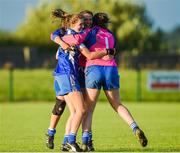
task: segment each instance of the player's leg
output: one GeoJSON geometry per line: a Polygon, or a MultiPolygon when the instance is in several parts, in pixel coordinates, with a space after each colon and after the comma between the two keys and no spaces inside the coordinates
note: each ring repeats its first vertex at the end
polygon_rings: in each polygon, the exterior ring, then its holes
{"type": "Polygon", "coordinates": [[[83,116],[85,112],[84,101],[83,97],[81,92],[77,91],[73,91],[75,92],[72,92],[67,95],[65,95],[65,99],[66,101],[71,103],[73,106],[75,110],[75,111],[72,123],[71,124],[71,132],[73,133],[77,133],[77,132],[82,121],[83,116]]]}
{"type": "Polygon", "coordinates": [[[112,107],[118,114],[129,126],[134,122],[134,120],[132,116],[126,107],[122,104],[121,103],[119,99],[119,90],[117,89],[113,89],[115,90],[106,90],[104,91],[107,98],[112,107]]]}
{"type": "Polygon", "coordinates": [[[133,118],[131,114],[127,108],[120,102],[119,94],[119,90],[115,89],[116,90],[106,90],[105,92],[106,96],[108,99],[108,100],[113,108],[118,114],[132,129],[134,133],[138,138],[142,146],[145,147],[147,144],[147,139],[144,134],[142,130],[139,127],[133,118]]]}
{"type": "Polygon", "coordinates": [[[62,96],[58,96],[57,98],[56,96],[56,102],[53,108],[52,113],[50,120],[50,124],[46,134],[47,136],[46,146],[51,149],[55,148],[54,147],[54,136],[56,132],[56,127],[59,120],[61,116],[64,111],[66,104],[63,97],[62,96]]]}
{"type": "Polygon", "coordinates": [[[71,131],[71,125],[75,112],[75,110],[71,102],[70,103],[68,99],[67,104],[70,114],[68,120],[67,120],[65,129],[65,133],[62,145],[60,146],[60,150],[63,151],[69,151],[70,148],[69,148],[67,144],[68,142],[68,138],[71,131]]]}
{"type": "Polygon", "coordinates": [[[75,112],[71,120],[70,118],[68,121],[70,124],[70,132],[68,135],[68,144],[72,143],[71,147],[70,145],[69,147],[68,145],[69,151],[81,151],[79,147],[76,142],[76,136],[80,123],[81,125],[83,115],[85,111],[83,101],[83,97],[80,91],[80,88],[79,83],[75,75],[73,74],[68,75],[64,74],[66,75],[60,75],[56,77],[55,78],[55,87],[56,95],[64,95],[65,100],[68,105],[70,112],[72,112],[71,109],[71,105],[74,109],[73,113],[74,112],[75,112]]]}
{"type": "Polygon", "coordinates": [[[83,121],[83,136],[82,134],[83,150],[86,151],[94,151],[94,148],[92,142],[92,130],[91,128],[92,124],[92,120],[93,114],[96,104],[98,97],[100,93],[102,78],[101,66],[89,66],[91,67],[87,67],[85,73],[85,84],[86,88],[85,97],[85,101],[87,105],[87,114],[83,121]]]}
{"type": "Polygon", "coordinates": [[[68,143],[71,151],[81,151],[81,150],[77,143],[76,142],[76,136],[80,125],[82,121],[83,116],[85,113],[84,100],[81,92],[79,91],[74,91],[64,96],[66,101],[68,102],[66,103],[70,103],[72,104],[75,111],[74,116],[73,114],[73,119],[71,121],[71,128],[70,133],[68,137],[68,143]]]}
{"type": "Polygon", "coordinates": [[[65,100],[64,100],[63,96],[57,96],[56,98],[56,102],[52,110],[52,113],[50,121],[49,129],[55,129],[60,118],[64,111],[66,104],[65,100]]]}
{"type": "Polygon", "coordinates": [[[56,132],[55,128],[59,120],[59,119],[63,112],[65,108],[66,102],[65,104],[64,97],[62,96],[60,96],[65,94],[66,88],[68,88],[68,85],[66,83],[67,82],[69,82],[65,80],[69,80],[68,79],[66,75],[60,75],[58,76],[54,76],[54,88],[56,96],[56,102],[52,111],[52,115],[50,121],[50,125],[47,133],[47,137],[46,146],[51,149],[55,148],[54,147],[54,136],[56,132]],[[63,82],[65,82],[64,84],[63,82]]]}
{"type": "Polygon", "coordinates": [[[119,77],[117,67],[104,67],[104,71],[105,81],[103,85],[104,90],[107,98],[113,108],[118,114],[132,129],[134,133],[135,134],[137,135],[140,142],[143,147],[147,145],[147,140],[143,132],[139,128],[137,124],[134,120],[131,114],[127,108],[122,104],[120,100],[119,83],[119,77]]]}
{"type": "Polygon", "coordinates": [[[91,131],[92,129],[91,130],[92,118],[93,114],[96,104],[98,97],[100,93],[100,90],[96,89],[86,89],[86,94],[84,95],[86,95],[84,99],[85,99],[86,103],[87,110],[86,114],[88,114],[84,117],[83,122],[83,126],[82,124],[83,131],[91,131]]]}
{"type": "MultiPolygon", "coordinates": [[[[88,114],[88,112],[87,112],[86,112],[83,119],[82,124],[82,143],[83,143],[82,147],[83,151],[93,151],[94,149],[92,142],[92,133],[91,129],[92,115],[88,114]],[[88,122],[90,125],[90,126],[87,124],[88,122]],[[88,128],[89,127],[91,128],[88,128]]],[[[92,110],[94,110],[94,108],[91,108],[90,107],[88,103],[87,101],[86,103],[86,95],[87,95],[85,87],[85,67],[81,66],[79,66],[78,71],[78,79],[81,89],[82,95],[83,93],[85,107],[87,111],[88,111],[88,107],[89,108],[92,110]]],[[[93,107],[92,105],[91,107],[93,107]]],[[[95,105],[94,106],[95,108],[95,105]]]]}
{"type": "Polygon", "coordinates": [[[93,151],[95,150],[92,142],[92,122],[93,114],[96,104],[98,97],[100,93],[100,90],[96,89],[86,89],[85,100],[87,107],[87,111],[86,115],[83,120],[82,129],[83,129],[82,140],[82,145],[83,143],[82,147],[83,151],[93,151]]]}

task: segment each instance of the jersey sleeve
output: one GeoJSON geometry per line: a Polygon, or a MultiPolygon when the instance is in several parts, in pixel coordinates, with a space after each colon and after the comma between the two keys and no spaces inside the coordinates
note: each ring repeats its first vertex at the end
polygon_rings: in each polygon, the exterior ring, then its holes
{"type": "Polygon", "coordinates": [[[88,31],[84,31],[84,32],[78,34],[70,35],[66,35],[62,37],[62,40],[70,45],[78,45],[82,44],[82,43],[85,39],[88,33],[88,31]]]}
{"type": "Polygon", "coordinates": [[[58,37],[63,37],[64,36],[63,31],[62,29],[58,29],[56,30],[52,33],[51,34],[50,38],[52,38],[50,39],[54,41],[55,38],[58,37]]]}
{"type": "Polygon", "coordinates": [[[109,29],[108,32],[112,34],[114,42],[114,48],[116,48],[116,39],[114,33],[113,35],[113,31],[112,33],[109,29]]]}

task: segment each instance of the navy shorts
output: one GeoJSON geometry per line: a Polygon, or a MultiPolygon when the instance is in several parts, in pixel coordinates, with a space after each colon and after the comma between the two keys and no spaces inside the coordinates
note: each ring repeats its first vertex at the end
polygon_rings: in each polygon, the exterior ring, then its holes
{"type": "Polygon", "coordinates": [[[78,69],[78,81],[80,85],[80,86],[82,89],[85,88],[85,67],[81,66],[79,66],[78,69]]]}
{"type": "Polygon", "coordinates": [[[54,76],[54,87],[56,95],[57,96],[63,96],[71,92],[76,91],[80,91],[80,86],[78,81],[76,77],[72,74],[62,74],[64,75],[60,75],[54,76]]]}
{"type": "Polygon", "coordinates": [[[98,66],[94,65],[96,66],[90,66],[86,68],[85,73],[85,82],[86,88],[98,89],[100,90],[102,86],[104,90],[119,89],[119,82],[120,76],[119,78],[118,70],[116,66],[98,66]]]}

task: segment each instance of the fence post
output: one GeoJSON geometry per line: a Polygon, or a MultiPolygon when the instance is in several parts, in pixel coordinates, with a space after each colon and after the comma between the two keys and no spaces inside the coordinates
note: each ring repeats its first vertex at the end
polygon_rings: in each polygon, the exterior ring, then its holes
{"type": "Polygon", "coordinates": [[[140,102],[141,100],[141,69],[139,63],[137,63],[136,66],[137,75],[136,88],[136,98],[137,102],[140,102]]]}
{"type": "Polygon", "coordinates": [[[23,48],[23,52],[25,64],[26,69],[27,68],[29,68],[30,64],[29,66],[30,62],[30,57],[31,59],[30,52],[30,48],[27,46],[23,48]]]}
{"type": "Polygon", "coordinates": [[[13,78],[14,80],[13,75],[13,67],[12,65],[9,69],[9,100],[11,103],[14,99],[14,95],[13,86],[13,80],[14,82],[13,78]]]}

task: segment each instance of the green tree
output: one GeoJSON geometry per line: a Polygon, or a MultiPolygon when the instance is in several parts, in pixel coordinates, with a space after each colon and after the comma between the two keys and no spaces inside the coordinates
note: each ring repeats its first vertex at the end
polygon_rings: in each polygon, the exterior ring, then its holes
{"type": "MultiPolygon", "coordinates": [[[[145,52],[148,47],[150,39],[153,35],[151,28],[152,23],[150,18],[147,16],[146,11],[145,5],[133,3],[132,1],[118,0],[85,0],[87,1],[81,0],[55,0],[50,3],[47,1],[43,1],[35,8],[30,8],[27,15],[26,20],[19,28],[17,32],[16,31],[16,36],[21,40],[26,41],[30,44],[50,44],[51,42],[49,38],[51,32],[58,28],[60,21],[57,21],[56,24],[52,24],[52,21],[50,17],[51,10],[54,8],[61,8],[65,11],[75,13],[86,9],[90,10],[94,12],[107,12],[111,20],[110,28],[115,35],[117,39],[117,46],[118,50],[123,51],[130,51],[136,54],[145,52]]],[[[150,48],[153,49],[153,46],[150,48]]]]}
{"type": "Polygon", "coordinates": [[[169,52],[171,53],[175,53],[180,54],[180,26],[176,26],[178,27],[175,27],[173,31],[166,34],[165,36],[167,43],[169,52]]]}
{"type": "Polygon", "coordinates": [[[25,20],[22,24],[18,29],[15,34],[19,40],[20,40],[27,43],[25,44],[45,45],[43,44],[47,45],[51,42],[50,39],[50,33],[59,26],[59,22],[57,22],[53,24],[50,16],[51,10],[52,8],[56,8],[55,7],[53,3],[51,4],[46,1],[41,1],[41,3],[35,8],[29,8],[27,12],[27,15],[25,20]]]}
{"type": "Polygon", "coordinates": [[[146,44],[144,48],[145,52],[146,51],[145,53],[154,53],[158,54],[157,53],[159,54],[167,52],[168,48],[167,50],[168,46],[165,39],[165,32],[163,31],[159,28],[154,32],[146,39],[145,44],[146,44]]]}

